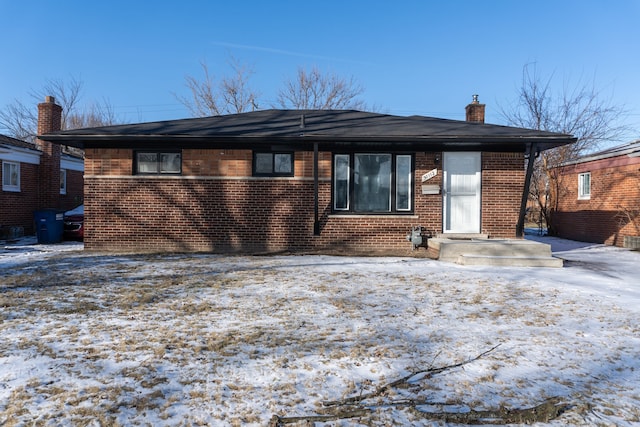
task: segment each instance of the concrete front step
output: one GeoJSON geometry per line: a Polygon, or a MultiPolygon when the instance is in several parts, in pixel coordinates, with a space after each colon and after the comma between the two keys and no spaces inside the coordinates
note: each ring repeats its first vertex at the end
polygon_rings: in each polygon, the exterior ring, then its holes
{"type": "Polygon", "coordinates": [[[552,257],[550,245],[522,239],[482,239],[462,240],[443,238],[432,238],[427,241],[431,253],[436,253],[439,260],[467,265],[549,266],[562,267],[562,260],[552,257]]]}
{"type": "Polygon", "coordinates": [[[489,238],[488,234],[478,233],[438,233],[435,237],[440,239],[459,240],[464,240],[481,239],[485,240],[489,238]]]}
{"type": "Polygon", "coordinates": [[[499,266],[524,267],[532,267],[559,268],[563,267],[563,259],[552,257],[535,257],[513,256],[492,256],[470,255],[460,255],[456,262],[461,265],[476,265],[499,266]]]}

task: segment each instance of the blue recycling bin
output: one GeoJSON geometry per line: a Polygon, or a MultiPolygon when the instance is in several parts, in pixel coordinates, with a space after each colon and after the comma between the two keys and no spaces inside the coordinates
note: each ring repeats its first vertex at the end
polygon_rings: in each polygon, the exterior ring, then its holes
{"type": "Polygon", "coordinates": [[[63,238],[64,224],[64,212],[56,209],[42,209],[34,212],[34,218],[37,238],[37,242],[41,244],[48,244],[61,242],[63,238]]]}

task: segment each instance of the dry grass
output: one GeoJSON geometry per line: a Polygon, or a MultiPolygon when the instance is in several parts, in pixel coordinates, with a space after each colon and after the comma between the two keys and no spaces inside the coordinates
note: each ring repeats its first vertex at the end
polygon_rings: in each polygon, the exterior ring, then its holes
{"type": "MultiPolygon", "coordinates": [[[[68,255],[10,272],[0,280],[1,334],[5,339],[0,348],[0,357],[16,368],[1,379],[7,399],[0,403],[0,425],[54,425],[63,418],[71,425],[163,424],[168,425],[265,425],[269,415],[314,413],[322,401],[363,393],[411,371],[458,362],[502,341],[504,350],[463,370],[415,384],[401,393],[453,404],[469,403],[480,406],[488,401],[512,404],[561,393],[576,396],[633,423],[640,415],[636,408],[620,407],[594,397],[611,392],[628,394],[611,380],[602,385],[589,376],[589,367],[582,365],[598,354],[619,377],[630,374],[622,361],[635,351],[633,345],[624,347],[638,330],[634,323],[614,324],[606,319],[586,319],[581,302],[564,300],[559,293],[544,294],[525,284],[492,282],[435,270],[425,275],[422,269],[370,272],[352,269],[340,258],[327,258],[325,268],[306,264],[306,258],[242,258],[207,256],[119,256],[68,255]],[[588,320],[615,330],[615,338],[587,337],[577,325],[588,320]],[[527,362],[542,352],[574,352],[560,368],[556,355],[549,357],[549,366],[535,366],[527,362]]],[[[399,409],[388,409],[361,425],[428,424],[399,409]]],[[[572,411],[562,422],[588,426],[592,412],[572,411]]],[[[376,260],[363,262],[364,268],[375,269],[376,260]]]]}

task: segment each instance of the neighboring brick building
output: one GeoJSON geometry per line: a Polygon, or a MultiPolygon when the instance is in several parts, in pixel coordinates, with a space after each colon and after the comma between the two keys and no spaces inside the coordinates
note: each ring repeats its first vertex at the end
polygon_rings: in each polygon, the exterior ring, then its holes
{"type": "MultiPolygon", "coordinates": [[[[0,156],[2,183],[0,195],[0,239],[15,236],[19,234],[34,234],[33,215],[34,211],[47,208],[68,210],[83,202],[83,158],[62,153],[60,145],[38,140],[35,144],[0,135],[0,156]]],[[[47,97],[46,101],[38,106],[38,134],[61,130],[61,107],[57,105],[52,97],[47,97]]]]}
{"type": "Polygon", "coordinates": [[[620,246],[624,246],[625,240],[629,241],[629,236],[640,236],[640,140],[583,157],[560,167],[560,180],[562,188],[558,209],[553,214],[553,220],[559,236],[574,240],[620,246]]]}
{"type": "Polygon", "coordinates": [[[475,99],[467,108],[467,122],[417,116],[403,117],[355,111],[317,110],[268,110],[232,115],[74,130],[41,135],[42,139],[85,149],[85,246],[86,250],[256,252],[338,250],[400,252],[412,247],[405,237],[413,226],[422,226],[426,233],[470,236],[513,237],[519,234],[516,229],[524,213],[525,155],[575,141],[568,135],[484,124],[484,106],[475,99]]]}

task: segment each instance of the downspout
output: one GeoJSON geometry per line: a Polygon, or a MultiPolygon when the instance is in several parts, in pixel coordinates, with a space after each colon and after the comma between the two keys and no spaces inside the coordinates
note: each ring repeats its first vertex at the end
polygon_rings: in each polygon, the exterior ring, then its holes
{"type": "Polygon", "coordinates": [[[313,162],[314,184],[314,230],[313,232],[315,236],[320,236],[319,210],[319,176],[318,165],[319,161],[318,158],[319,156],[318,143],[314,141],[314,158],[313,162]]]}
{"type": "Polygon", "coordinates": [[[521,238],[524,234],[524,225],[526,213],[526,207],[528,199],[531,179],[533,171],[533,167],[535,159],[535,155],[537,150],[537,143],[530,143],[528,151],[528,159],[525,180],[521,202],[518,221],[516,228],[516,237],[521,238]]]}

